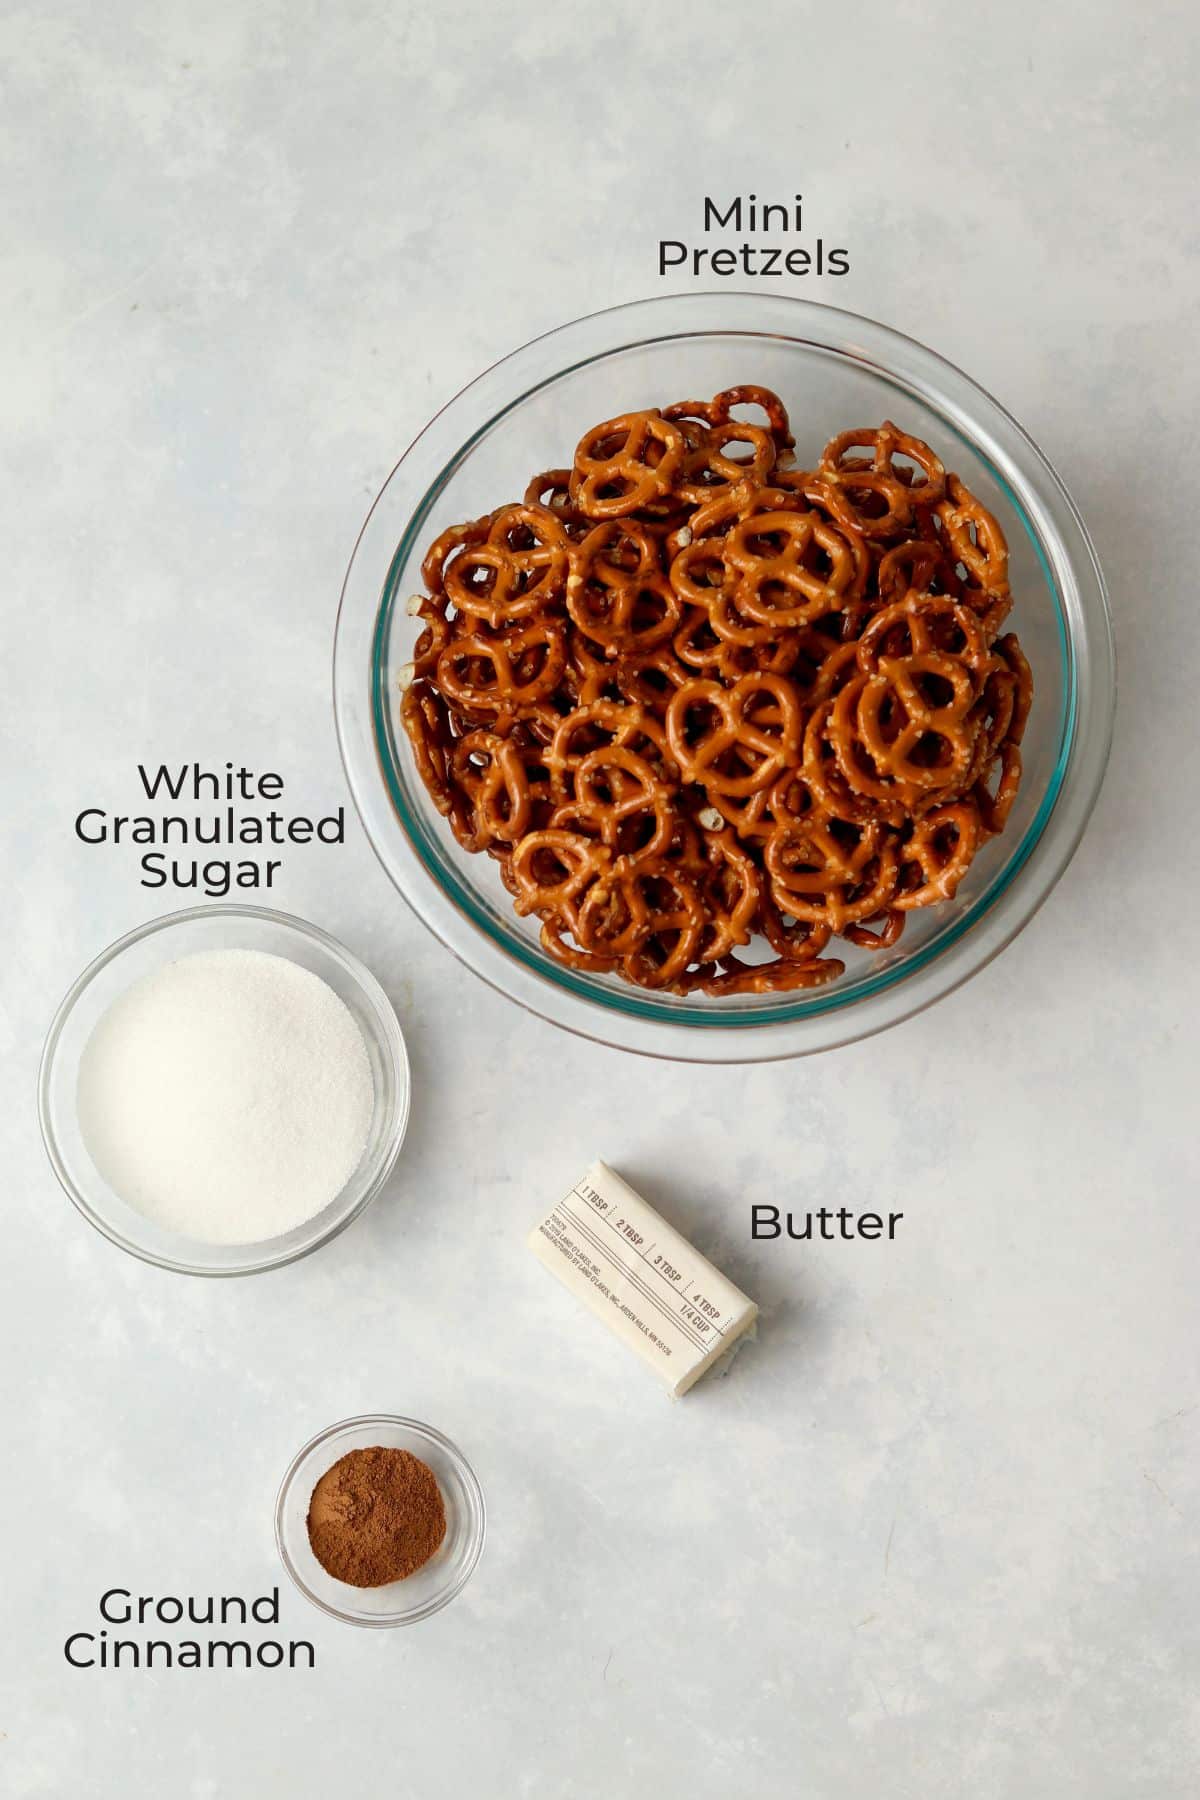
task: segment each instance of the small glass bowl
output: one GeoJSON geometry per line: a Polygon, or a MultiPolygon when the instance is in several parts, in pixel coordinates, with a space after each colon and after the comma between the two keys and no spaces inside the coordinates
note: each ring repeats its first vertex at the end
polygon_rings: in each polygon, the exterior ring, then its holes
{"type": "Polygon", "coordinates": [[[308,1442],[293,1460],[281,1483],[275,1510],[275,1539],[284,1568],[305,1597],[324,1612],[347,1623],[376,1628],[410,1625],[442,1609],[459,1594],[477,1565],[486,1537],[486,1515],[483,1494],[474,1472],[459,1448],[429,1425],[396,1415],[364,1415],[333,1425],[308,1442]],[[379,1446],[407,1450],[434,1472],[445,1506],[447,1529],[442,1545],[429,1561],[404,1580],[373,1588],[359,1588],[340,1582],[327,1573],[311,1551],[306,1519],[313,1489],[326,1471],[349,1451],[379,1446]]]}
{"type": "Polygon", "coordinates": [[[39,1115],[47,1153],[62,1187],[85,1218],[111,1241],[137,1257],[175,1272],[208,1276],[244,1275],[278,1267],[304,1256],[340,1233],[379,1193],[391,1173],[405,1135],[410,1106],[410,1073],[405,1043],[391,1003],[371,973],[329,934],[299,918],[260,907],[214,905],[185,910],[155,919],[122,937],[86,968],[60,1006],[48,1033],[39,1075],[39,1115]],[[230,949],[252,950],[283,956],[321,977],[350,1009],[364,1037],[374,1083],[374,1109],[367,1143],[357,1169],[337,1197],[313,1217],[280,1237],[239,1245],[210,1245],[163,1229],[120,1198],[97,1171],[83,1141],[77,1117],[76,1096],[80,1059],[94,1028],[112,1002],[140,978],[169,961],[198,952],[230,949]]]}
{"type": "Polygon", "coordinates": [[[1079,841],[1100,787],[1109,748],[1115,692],[1114,659],[1103,578],[1083,520],[1043,452],[988,393],[932,351],[879,323],[815,303],[781,296],[725,293],[671,295],[587,316],[527,344],[477,378],[434,417],[393,471],[364,523],[343,588],[334,659],[335,705],[343,760],[358,812],[385,870],[420,918],[460,960],[505,994],[556,1024],[612,1046],[659,1056],[710,1062],[765,1060],[819,1051],[875,1033],[931,1004],[976,973],[1015,937],[1054,887],[1079,841]],[[927,440],[1000,519],[1009,537],[1015,628],[1034,671],[1034,703],[1022,749],[1025,775],[1006,832],[981,850],[953,899],[911,914],[898,945],[874,952],[836,946],[848,969],[840,980],[805,991],[714,998],[639,990],[618,978],[562,968],[538,941],[538,919],[517,917],[494,859],[461,851],[417,775],[398,717],[402,678],[423,621],[409,616],[404,598],[420,588],[423,550],[449,522],[478,516],[521,493],[532,472],[564,462],[584,429],[614,414],[747,382],[772,386],[790,407],[800,461],[815,455],[834,432],[891,417],[927,440]]]}

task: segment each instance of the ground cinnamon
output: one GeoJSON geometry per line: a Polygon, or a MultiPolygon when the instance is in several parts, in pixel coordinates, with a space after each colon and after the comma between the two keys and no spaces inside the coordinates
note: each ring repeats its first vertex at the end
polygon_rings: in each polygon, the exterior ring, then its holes
{"type": "Polygon", "coordinates": [[[351,1451],[339,1459],[318,1481],[311,1497],[306,1523],[313,1553],[329,1575],[356,1587],[377,1587],[409,1577],[439,1549],[447,1531],[442,1493],[430,1468],[410,1452],[395,1448],[375,1446],[351,1451]]]}

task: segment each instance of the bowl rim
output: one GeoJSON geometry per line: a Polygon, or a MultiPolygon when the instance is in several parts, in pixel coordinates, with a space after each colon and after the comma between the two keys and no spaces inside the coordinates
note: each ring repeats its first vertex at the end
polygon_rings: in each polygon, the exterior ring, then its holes
{"type": "MultiPolygon", "coordinates": [[[[586,315],[533,338],[477,375],[437,412],[399,459],[371,506],[352,552],[339,603],[333,670],[335,718],[347,782],[372,847],[392,882],[428,929],[480,978],[538,1015],[594,1041],[667,1059],[711,1062],[776,1060],[829,1048],[873,1034],[935,1003],[987,965],[1033,917],[1067,867],[1094,807],[1110,751],[1115,693],[1115,660],[1104,578],[1088,531],[1064,483],[1033,439],[985,389],[935,351],[877,321],[813,301],[736,292],[663,295],[586,315]],[[990,467],[1031,538],[1055,606],[1066,666],[1056,766],[1035,817],[983,895],[914,956],[855,984],[843,982],[762,1015],[712,1010],[701,1019],[656,1013],[644,999],[599,995],[535,951],[518,951],[492,931],[433,870],[400,807],[380,743],[374,671],[350,650],[354,589],[373,582],[361,561],[369,534],[379,537],[380,507],[416,449],[432,436],[437,474],[415,470],[404,498],[406,528],[389,550],[384,578],[373,583],[372,654],[375,660],[394,594],[396,571],[425,510],[480,437],[529,393],[586,364],[642,344],[715,335],[773,337],[851,363],[921,399],[990,467]],[[358,685],[370,695],[372,741],[362,745],[358,685]],[[555,339],[567,353],[548,376],[544,369],[545,345],[555,339]],[[473,427],[464,439],[462,416],[474,404],[473,427]],[[477,417],[482,397],[489,401],[482,424],[477,417]],[[1011,893],[1023,871],[1018,907],[1011,893]]],[[[379,569],[385,547],[376,544],[372,567],[379,569]]]]}
{"type": "Polygon", "coordinates": [[[471,1463],[453,1440],[425,1422],[401,1415],[368,1413],[341,1420],[312,1436],[293,1457],[278,1487],[274,1511],[274,1531],[277,1553],[292,1582],[308,1601],[328,1616],[350,1624],[377,1629],[399,1627],[419,1622],[443,1609],[462,1591],[480,1561],[486,1539],[487,1511],[482,1487],[471,1463]],[[461,1477],[473,1504],[467,1559],[452,1584],[424,1604],[395,1613],[368,1615],[338,1608],[315,1593],[300,1574],[285,1544],[284,1514],[292,1486],[303,1463],[321,1445],[361,1429],[399,1429],[436,1446],[448,1457],[461,1477]]]}
{"type": "MultiPolygon", "coordinates": [[[[274,909],[239,903],[219,903],[182,909],[147,920],[114,940],[83,968],[57,1007],[43,1045],[37,1077],[38,1116],[45,1152],[60,1186],[77,1210],[97,1232],[129,1255],[170,1272],[205,1278],[235,1278],[285,1267],[313,1253],[339,1235],[372,1204],[392,1174],[407,1132],[411,1106],[411,1068],[403,1032],[390,999],[370,970],[331,933],[301,917],[274,909]],[[53,1122],[51,1087],[63,1033],[77,1003],[98,976],[128,950],[162,932],[221,917],[254,919],[316,944],[332,956],[359,987],[381,1025],[377,1042],[392,1062],[395,1105],[375,1170],[355,1204],[343,1213],[334,1213],[325,1229],[285,1254],[266,1251],[273,1239],[222,1249],[266,1252],[225,1266],[210,1266],[158,1253],[127,1235],[93,1206],[68,1169],[53,1122]]],[[[340,1194],[327,1204],[335,1208],[340,1194]]]]}

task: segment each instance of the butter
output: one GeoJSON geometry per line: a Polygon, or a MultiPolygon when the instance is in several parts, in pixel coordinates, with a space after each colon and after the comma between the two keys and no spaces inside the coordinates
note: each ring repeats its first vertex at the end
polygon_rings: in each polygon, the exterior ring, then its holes
{"type": "Polygon", "coordinates": [[[531,1231],[527,1244],[540,1261],[658,1375],[674,1398],[685,1393],[718,1362],[725,1363],[755,1325],[759,1309],[615,1172],[598,1161],[531,1231]]]}

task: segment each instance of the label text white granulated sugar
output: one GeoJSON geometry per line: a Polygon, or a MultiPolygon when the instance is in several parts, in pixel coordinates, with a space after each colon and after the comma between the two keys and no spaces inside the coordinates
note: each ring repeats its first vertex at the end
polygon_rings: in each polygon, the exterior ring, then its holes
{"type": "Polygon", "coordinates": [[[236,1245],[277,1237],[310,1219],[334,1198],[354,1172],[367,1141],[374,1104],[373,1078],[362,1032],[347,1006],[318,975],[285,958],[257,951],[226,950],[189,955],[149,973],[116,999],[94,1029],[81,1058],[77,1095],[80,1130],[97,1170],[123,1200],[162,1227],[209,1244],[236,1245]]]}

